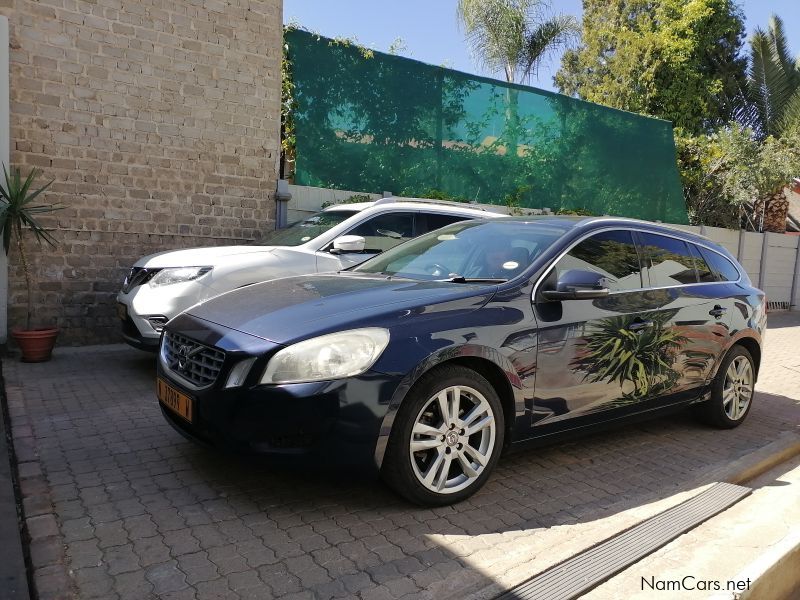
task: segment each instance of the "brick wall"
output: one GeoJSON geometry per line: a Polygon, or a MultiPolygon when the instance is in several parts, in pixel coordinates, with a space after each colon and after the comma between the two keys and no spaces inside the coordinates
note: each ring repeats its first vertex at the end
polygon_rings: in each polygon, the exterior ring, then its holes
{"type": "MultiPolygon", "coordinates": [[[[34,166],[45,171],[40,181],[55,180],[45,200],[65,205],[64,210],[41,220],[52,228],[59,243],[56,249],[31,247],[34,278],[35,320],[42,325],[56,324],[63,329],[60,344],[119,341],[113,300],[127,269],[140,256],[164,249],[218,244],[259,238],[260,231],[273,225],[279,138],[280,75],[282,0],[0,0],[0,13],[9,17],[11,45],[11,161],[26,173],[34,166]]],[[[9,326],[24,324],[25,303],[24,280],[13,250],[10,256],[9,326]]]]}

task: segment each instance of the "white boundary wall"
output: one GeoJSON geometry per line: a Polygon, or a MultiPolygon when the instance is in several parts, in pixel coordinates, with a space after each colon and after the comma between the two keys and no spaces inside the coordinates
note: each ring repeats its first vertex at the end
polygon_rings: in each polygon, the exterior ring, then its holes
{"type": "MultiPolygon", "coordinates": [[[[703,235],[723,246],[737,258],[747,272],[754,284],[766,292],[771,309],[785,308],[800,309],[800,235],[749,232],[702,226],[671,225],[676,228],[703,235]]],[[[299,220],[320,210],[323,203],[341,201],[361,192],[355,192],[289,185],[292,198],[289,202],[289,222],[299,220]]],[[[508,213],[508,209],[504,206],[488,205],[494,212],[508,213]]],[[[379,198],[380,194],[370,194],[374,198],[379,198]]]]}

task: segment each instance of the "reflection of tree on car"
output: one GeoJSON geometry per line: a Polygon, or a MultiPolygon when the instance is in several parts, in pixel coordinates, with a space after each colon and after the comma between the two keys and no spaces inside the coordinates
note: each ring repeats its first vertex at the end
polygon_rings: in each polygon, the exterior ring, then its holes
{"type": "Polygon", "coordinates": [[[671,388],[680,375],[673,368],[674,358],[680,346],[688,340],[667,324],[677,314],[677,310],[661,312],[651,316],[653,326],[639,331],[632,331],[629,326],[639,318],[636,314],[604,318],[598,326],[585,333],[578,356],[570,365],[574,370],[583,372],[585,381],[596,382],[605,381],[618,383],[622,388],[624,397],[637,398],[658,394],[671,388]]]}

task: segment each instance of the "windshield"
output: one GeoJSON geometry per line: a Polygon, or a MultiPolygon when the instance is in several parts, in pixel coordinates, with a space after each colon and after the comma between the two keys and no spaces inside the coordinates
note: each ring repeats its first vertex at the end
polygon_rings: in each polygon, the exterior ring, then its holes
{"type": "Polygon", "coordinates": [[[283,246],[297,246],[310,241],[356,214],[359,211],[351,210],[332,210],[317,213],[301,221],[296,222],[283,229],[267,232],[256,244],[260,245],[283,246]]]}
{"type": "Polygon", "coordinates": [[[451,280],[455,282],[484,281],[488,283],[512,279],[521,273],[547,248],[565,232],[564,228],[548,223],[543,223],[499,220],[487,222],[467,221],[451,225],[409,241],[355,267],[353,271],[376,273],[426,280],[451,280]]]}

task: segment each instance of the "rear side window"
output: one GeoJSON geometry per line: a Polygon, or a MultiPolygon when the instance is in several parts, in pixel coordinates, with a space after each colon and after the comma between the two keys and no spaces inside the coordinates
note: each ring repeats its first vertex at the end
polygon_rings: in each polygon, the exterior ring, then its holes
{"type": "Polygon", "coordinates": [[[470,217],[430,213],[419,213],[417,216],[417,236],[446,226],[459,221],[467,220],[470,217]]]}
{"type": "Polygon", "coordinates": [[[699,282],[704,283],[719,281],[715,273],[711,268],[703,257],[698,247],[693,244],[689,243],[689,247],[693,257],[698,276],[699,282]]]}
{"type": "Polygon", "coordinates": [[[706,262],[710,267],[714,274],[717,281],[738,281],[740,277],[739,271],[729,259],[718,253],[699,246],[699,249],[706,262]]]}
{"type": "Polygon", "coordinates": [[[676,238],[649,233],[640,233],[643,247],[645,266],[650,278],[650,287],[665,287],[686,284],[697,283],[698,281],[693,258],[685,241],[676,238]]]}
{"type": "Polygon", "coordinates": [[[584,240],[571,249],[565,256],[560,259],[556,266],[557,278],[570,269],[590,271],[602,274],[605,280],[604,284],[611,291],[628,291],[642,288],[641,267],[637,250],[630,231],[620,230],[598,233],[584,240]]]}

